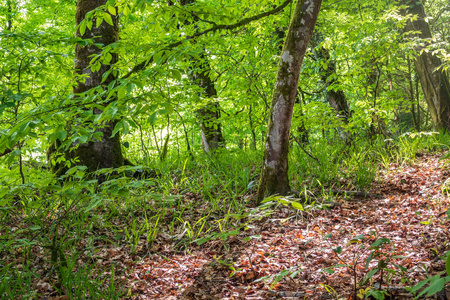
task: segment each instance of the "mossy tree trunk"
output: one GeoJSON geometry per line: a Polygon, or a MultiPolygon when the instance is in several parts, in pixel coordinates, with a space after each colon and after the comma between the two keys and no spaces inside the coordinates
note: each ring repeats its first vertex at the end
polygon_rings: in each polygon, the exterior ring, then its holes
{"type": "MultiPolygon", "coordinates": [[[[424,47],[416,47],[417,55],[414,61],[415,67],[421,83],[428,108],[436,128],[446,131],[450,131],[450,85],[448,76],[446,72],[438,69],[441,65],[441,60],[430,52],[426,51],[422,51],[424,47]]],[[[414,15],[417,19],[408,21],[405,28],[406,31],[419,31],[419,33],[409,35],[412,38],[431,39],[432,35],[429,24],[426,20],[426,15],[421,1],[415,0],[403,0],[403,4],[407,6],[405,13],[414,15]]]]}
{"type": "MultiPolygon", "coordinates": [[[[197,111],[197,116],[200,122],[202,143],[203,149],[207,153],[209,152],[225,146],[225,140],[222,133],[220,121],[220,104],[215,99],[217,96],[217,91],[215,85],[210,76],[211,70],[210,64],[204,52],[198,57],[191,57],[189,74],[189,78],[204,91],[201,95],[211,100],[206,105],[197,111]]],[[[183,6],[195,3],[195,0],[181,0],[180,3],[183,6]]],[[[198,20],[194,17],[194,23],[198,20]]],[[[190,25],[187,21],[185,25],[190,25]]],[[[197,24],[193,24],[197,29],[197,24]]]]}
{"type": "MultiPolygon", "coordinates": [[[[91,141],[87,143],[75,145],[75,147],[70,154],[71,157],[78,157],[79,164],[87,166],[89,171],[94,171],[101,168],[105,168],[118,167],[124,165],[124,160],[121,148],[120,137],[118,133],[113,137],[111,137],[116,121],[112,120],[102,124],[93,124],[102,134],[101,140],[91,141]]],[[[110,70],[111,66],[117,62],[118,58],[117,54],[111,52],[112,58],[108,64],[102,64],[99,70],[94,72],[90,69],[89,64],[93,55],[98,55],[102,53],[102,48],[95,45],[84,46],[76,45],[75,52],[75,71],[77,75],[84,75],[86,79],[80,79],[72,90],[74,94],[82,93],[99,86],[107,87],[107,85],[116,79],[111,73],[102,83],[102,78],[104,73],[110,70]]],[[[83,39],[95,37],[93,42],[106,46],[118,41],[119,28],[117,16],[111,15],[113,25],[108,24],[105,20],[97,27],[95,17],[93,21],[92,29],[87,28],[82,37],[79,31],[75,34],[83,39]]],[[[77,26],[83,21],[87,13],[101,6],[106,4],[107,0],[77,0],[76,21],[77,26]]],[[[98,108],[94,108],[93,114],[100,114],[103,112],[98,108]]]]}
{"type": "Polygon", "coordinates": [[[299,78],[301,66],[316,23],[322,1],[320,0],[299,0],[296,5],[288,31],[284,46],[282,52],[272,98],[271,111],[269,117],[262,168],[257,197],[257,204],[259,204],[264,198],[274,194],[285,195],[290,192],[290,188],[288,176],[288,164],[289,140],[293,110],[296,98],[299,78]]]}

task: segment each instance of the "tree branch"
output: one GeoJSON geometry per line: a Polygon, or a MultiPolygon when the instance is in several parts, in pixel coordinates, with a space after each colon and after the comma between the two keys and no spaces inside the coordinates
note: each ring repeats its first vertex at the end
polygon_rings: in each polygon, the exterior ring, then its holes
{"type": "MultiPolygon", "coordinates": [[[[190,36],[188,36],[176,42],[171,43],[164,47],[161,51],[166,50],[171,50],[180,45],[184,42],[188,40],[195,39],[199,37],[207,34],[211,32],[214,33],[217,31],[225,29],[226,30],[232,30],[246,25],[252,22],[280,12],[290,3],[294,0],[287,0],[279,6],[269,11],[250,17],[244,19],[236,23],[229,25],[221,24],[213,26],[212,27],[202,31],[200,31],[190,36]]],[[[134,66],[132,70],[122,77],[121,79],[125,79],[129,77],[133,74],[146,69],[147,66],[153,62],[153,56],[150,57],[134,66]]]]}

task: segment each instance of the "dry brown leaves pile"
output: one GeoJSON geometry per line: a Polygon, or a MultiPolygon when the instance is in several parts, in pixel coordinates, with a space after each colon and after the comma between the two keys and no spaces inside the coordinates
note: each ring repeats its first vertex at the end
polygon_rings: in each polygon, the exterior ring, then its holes
{"type": "MultiPolygon", "coordinates": [[[[353,299],[353,287],[355,276],[358,285],[367,273],[366,258],[371,251],[366,248],[375,241],[374,234],[379,238],[389,238],[392,243],[383,247],[379,255],[387,262],[386,269],[391,270],[391,277],[381,280],[381,287],[386,290],[390,286],[390,294],[398,299],[409,299],[403,286],[410,286],[446,268],[441,256],[449,249],[449,223],[446,219],[449,199],[441,193],[441,184],[450,174],[436,155],[424,154],[411,165],[391,165],[389,170],[382,170],[370,193],[381,194],[382,198],[335,198],[341,204],[330,210],[314,209],[308,213],[300,215],[290,208],[282,206],[268,218],[255,225],[255,229],[245,231],[246,236],[261,235],[245,243],[241,235],[227,240],[227,251],[221,241],[213,241],[201,246],[193,246],[184,252],[175,252],[162,247],[159,252],[135,263],[126,287],[129,292],[129,299],[278,299],[282,298],[313,299],[353,299]],[[295,277],[285,276],[278,282],[272,275],[280,274],[283,270],[298,271],[295,277]],[[367,239],[362,243],[348,243],[353,237],[363,234],[367,239]],[[333,268],[333,275],[326,271],[338,264],[347,266],[333,268]],[[342,246],[342,252],[338,256],[333,249],[342,246]],[[393,264],[403,265],[408,271],[402,271],[393,264]],[[331,233],[332,237],[327,239],[323,237],[331,233]],[[358,260],[354,258],[363,251],[358,260]],[[362,245],[367,251],[359,250],[362,245]]],[[[376,287],[380,282],[380,272],[362,285],[357,290],[376,287]]],[[[369,265],[369,270],[377,265],[375,261],[369,265]]]]}

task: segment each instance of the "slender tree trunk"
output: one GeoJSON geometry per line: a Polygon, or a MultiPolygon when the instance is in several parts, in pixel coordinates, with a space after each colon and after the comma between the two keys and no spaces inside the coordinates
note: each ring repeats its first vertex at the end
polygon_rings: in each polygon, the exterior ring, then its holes
{"type": "Polygon", "coordinates": [[[407,59],[408,69],[408,79],[409,87],[410,105],[410,109],[412,117],[414,128],[416,131],[420,131],[419,125],[418,123],[418,119],[416,115],[415,104],[415,93],[414,89],[412,71],[411,65],[411,61],[408,57],[407,59]]]}
{"type": "MultiPolygon", "coordinates": [[[[92,124],[99,127],[95,130],[102,132],[102,137],[100,141],[91,141],[87,143],[77,145],[70,155],[78,157],[81,165],[87,166],[89,171],[94,171],[100,168],[109,168],[122,166],[124,162],[121,148],[120,137],[118,133],[113,137],[111,137],[116,121],[109,121],[104,124],[92,124]]],[[[75,71],[77,75],[85,75],[87,78],[79,80],[73,90],[74,94],[82,93],[99,86],[105,87],[116,79],[111,73],[102,83],[103,74],[109,70],[113,64],[117,62],[118,58],[117,54],[111,53],[112,57],[109,64],[102,64],[99,70],[94,72],[88,67],[93,55],[101,54],[102,48],[95,45],[84,46],[76,45],[75,52],[75,71]]],[[[94,40],[96,44],[102,44],[106,46],[116,42],[118,38],[119,29],[117,16],[111,15],[113,21],[113,25],[108,24],[105,20],[97,27],[95,18],[93,21],[92,30],[87,29],[82,37],[78,30],[76,36],[84,38],[91,38],[95,36],[94,40]]],[[[79,25],[84,19],[86,14],[102,5],[106,4],[107,0],[77,0],[76,25],[79,25]]],[[[99,108],[94,108],[93,114],[101,114],[102,112],[99,108]]]]}
{"type": "Polygon", "coordinates": [[[248,115],[249,119],[249,123],[252,136],[252,141],[251,148],[252,150],[256,150],[257,147],[256,134],[253,122],[252,115],[252,105],[249,106],[249,111],[248,115]]]}
{"type": "MultiPolygon", "coordinates": [[[[328,101],[330,105],[334,110],[339,118],[343,120],[347,124],[349,119],[351,115],[348,103],[345,94],[341,89],[335,87],[327,89],[328,97],[328,101]]],[[[322,59],[325,61],[327,66],[326,69],[321,65],[320,71],[320,75],[322,80],[326,85],[328,87],[335,85],[338,81],[331,76],[336,75],[336,63],[330,59],[329,50],[321,46],[318,50],[322,59]]]]}
{"type": "Polygon", "coordinates": [[[257,196],[257,205],[266,197],[275,194],[285,195],[290,192],[290,188],[288,176],[288,164],[289,140],[293,110],[297,93],[297,89],[302,62],[304,57],[316,23],[322,1],[320,0],[299,0],[296,5],[281,56],[278,72],[272,99],[271,109],[266,137],[263,165],[257,196]]]}
{"type": "MultiPolygon", "coordinates": [[[[332,77],[336,74],[336,63],[330,59],[329,50],[321,46],[319,50],[320,55],[327,63],[327,67],[325,68],[321,65],[320,71],[320,75],[322,80],[327,87],[328,101],[329,105],[332,107],[336,114],[337,118],[343,121],[344,124],[348,124],[349,118],[351,117],[351,113],[345,93],[341,89],[334,86],[338,81],[332,77]]],[[[342,139],[346,141],[350,138],[350,133],[346,131],[340,126],[338,126],[338,131],[342,139]]]]}
{"type": "Polygon", "coordinates": [[[210,100],[209,103],[197,111],[197,116],[200,122],[203,151],[208,152],[222,148],[225,144],[225,140],[222,134],[220,119],[220,106],[218,102],[213,99],[218,95],[214,83],[211,79],[209,74],[211,70],[209,64],[204,55],[201,55],[200,59],[192,58],[191,65],[191,70],[190,77],[192,81],[204,90],[204,96],[210,100]]]}
{"type": "MultiPolygon", "coordinates": [[[[204,90],[204,96],[210,100],[210,102],[196,112],[200,122],[203,151],[208,152],[224,147],[225,143],[225,140],[222,134],[220,119],[220,104],[214,99],[217,95],[217,91],[215,85],[210,76],[211,69],[210,64],[204,52],[202,53],[199,58],[191,57],[190,72],[189,76],[194,83],[204,90]]],[[[184,6],[195,3],[195,0],[181,0],[179,5],[184,6]]],[[[168,5],[172,5],[170,1],[168,5]]],[[[196,22],[196,18],[194,18],[194,22],[196,22]]]]}
{"type": "MultiPolygon", "coordinates": [[[[423,47],[419,46],[416,48],[417,54],[414,64],[421,83],[426,102],[433,121],[437,129],[448,131],[450,130],[450,85],[448,76],[446,72],[438,69],[441,65],[441,60],[430,52],[422,51],[423,47]]],[[[403,0],[403,4],[408,5],[405,13],[414,15],[418,18],[416,20],[408,21],[405,28],[406,31],[419,31],[420,33],[410,35],[411,39],[417,37],[421,39],[432,39],[432,34],[429,25],[426,20],[426,15],[421,1],[415,0],[403,0]]]]}

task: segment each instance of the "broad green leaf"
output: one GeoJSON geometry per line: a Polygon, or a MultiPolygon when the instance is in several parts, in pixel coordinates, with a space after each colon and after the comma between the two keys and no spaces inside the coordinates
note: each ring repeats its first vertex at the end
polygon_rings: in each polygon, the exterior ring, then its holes
{"type": "Polygon", "coordinates": [[[86,21],[82,21],[84,22],[81,22],[79,29],[80,34],[82,37],[85,33],[87,24],[86,25],[86,21]]]}
{"type": "Polygon", "coordinates": [[[120,99],[124,99],[126,94],[126,87],[124,86],[120,86],[118,90],[118,98],[120,99]]]}
{"type": "Polygon", "coordinates": [[[107,13],[103,14],[103,17],[106,22],[110,25],[112,26],[114,25],[113,22],[111,15],[107,13]]]}
{"type": "Polygon", "coordinates": [[[103,20],[103,18],[99,16],[97,16],[96,23],[96,27],[98,28],[101,24],[103,20]]]}
{"type": "Polygon", "coordinates": [[[293,201],[291,204],[294,209],[295,207],[295,209],[303,211],[304,209],[301,203],[293,201]]]}
{"type": "Polygon", "coordinates": [[[87,142],[89,138],[89,136],[85,135],[81,136],[80,136],[76,139],[80,142],[79,143],[83,144],[87,142]]]}
{"type": "Polygon", "coordinates": [[[116,14],[116,10],[114,6],[108,6],[108,10],[110,14],[115,16],[116,14]]]}
{"type": "Polygon", "coordinates": [[[181,81],[182,77],[182,74],[176,69],[171,69],[170,72],[172,76],[172,78],[176,79],[177,80],[181,81]]]}
{"type": "Polygon", "coordinates": [[[67,132],[64,130],[60,131],[59,130],[56,134],[56,138],[61,141],[64,141],[67,136],[67,132]]]}

